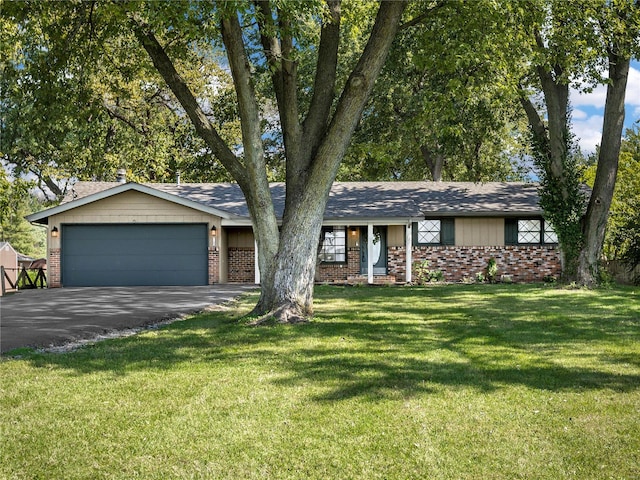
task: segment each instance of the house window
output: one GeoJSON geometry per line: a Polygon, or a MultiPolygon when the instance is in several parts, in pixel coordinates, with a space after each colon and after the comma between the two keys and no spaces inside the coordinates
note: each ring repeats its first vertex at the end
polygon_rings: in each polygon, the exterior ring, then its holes
{"type": "Polygon", "coordinates": [[[518,244],[540,244],[541,238],[542,220],[531,220],[518,220],[518,244]]]}
{"type": "Polygon", "coordinates": [[[325,227],[322,231],[320,252],[319,253],[319,257],[320,261],[330,263],[342,263],[346,262],[346,231],[345,227],[325,227]]]}
{"type": "Polygon", "coordinates": [[[552,225],[549,223],[545,221],[544,224],[544,243],[547,244],[557,244],[558,242],[558,238],[556,233],[552,225]]]}
{"type": "Polygon", "coordinates": [[[505,243],[508,245],[529,245],[552,244],[558,244],[557,236],[551,224],[541,218],[525,219],[513,219],[507,218],[505,221],[505,243]]]}
{"type": "Polygon", "coordinates": [[[433,219],[426,219],[418,222],[414,222],[412,226],[413,246],[428,245],[454,245],[455,225],[453,218],[435,218],[433,219]]]}
{"type": "Polygon", "coordinates": [[[418,221],[418,243],[425,244],[440,244],[441,232],[441,221],[433,219],[418,221]]]}

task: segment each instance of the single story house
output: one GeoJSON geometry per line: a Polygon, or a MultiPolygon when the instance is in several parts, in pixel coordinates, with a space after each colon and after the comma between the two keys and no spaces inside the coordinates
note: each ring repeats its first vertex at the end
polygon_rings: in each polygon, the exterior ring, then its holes
{"type": "MultiPolygon", "coordinates": [[[[318,282],[406,283],[412,281],[417,263],[427,260],[431,269],[441,271],[446,281],[462,281],[484,271],[490,258],[496,259],[499,275],[506,275],[516,282],[542,281],[546,276],[558,276],[561,272],[560,254],[553,229],[543,218],[538,199],[538,185],[528,183],[404,182],[336,182],[332,188],[325,213],[319,252],[318,282]]],[[[199,285],[219,283],[259,283],[254,236],[246,202],[238,185],[230,183],[172,184],[145,184],[118,182],[78,182],[60,205],[28,216],[27,220],[48,226],[48,286],[199,285]]],[[[271,189],[277,215],[282,216],[286,185],[273,182],[271,189]]]]}

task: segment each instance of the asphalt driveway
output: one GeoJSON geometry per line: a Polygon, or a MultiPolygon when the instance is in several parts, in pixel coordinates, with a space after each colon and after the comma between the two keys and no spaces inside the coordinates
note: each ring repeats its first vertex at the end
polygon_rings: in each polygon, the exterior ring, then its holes
{"type": "Polygon", "coordinates": [[[199,311],[214,305],[226,302],[256,287],[244,285],[216,285],[199,287],[104,287],[27,290],[0,298],[0,354],[21,347],[49,347],[92,338],[104,333],[144,326],[199,311]]]}

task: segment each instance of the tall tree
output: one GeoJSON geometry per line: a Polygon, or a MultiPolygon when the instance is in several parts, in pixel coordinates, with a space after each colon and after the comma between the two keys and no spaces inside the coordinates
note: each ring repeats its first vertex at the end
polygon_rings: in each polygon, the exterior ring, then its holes
{"type": "MultiPolygon", "coordinates": [[[[157,77],[161,77],[173,94],[180,119],[189,119],[200,139],[242,189],[246,199],[257,244],[262,292],[254,313],[285,322],[301,321],[312,314],[316,249],[329,192],[346,149],[396,33],[407,1],[345,2],[334,0],[295,2],[266,0],[238,1],[131,2],[39,2],[12,4],[14,23],[21,29],[33,24],[46,31],[46,49],[34,48],[35,57],[24,56],[25,67],[35,73],[40,68],[57,75],[53,80],[78,82],[90,74],[107,82],[101,62],[107,50],[115,66],[107,73],[128,80],[143,71],[141,88],[158,88],[157,77]],[[203,92],[210,79],[201,70],[204,61],[214,61],[232,77],[241,139],[225,137],[223,126],[207,112],[208,106],[217,105],[221,91],[215,87],[203,92]],[[272,170],[264,150],[275,135],[264,126],[268,123],[279,127],[285,170],[286,188],[285,211],[279,223],[268,186],[272,170]],[[349,31],[363,43],[354,43],[352,55],[343,55],[340,46],[342,36],[349,31]],[[358,24],[343,24],[343,12],[349,18],[354,9],[359,11],[358,24]],[[37,65],[41,52],[61,54],[44,56],[55,64],[37,65]],[[138,52],[145,51],[151,62],[141,62],[138,52]],[[133,37],[143,49],[136,50],[133,37]],[[269,83],[266,95],[260,88],[269,83]],[[134,69],[130,63],[137,58],[134,69]]],[[[121,116],[121,107],[114,101],[109,104],[111,116],[121,116]]]]}
{"type": "MultiPolygon", "coordinates": [[[[640,133],[639,124],[626,130],[621,147],[616,184],[609,214],[603,251],[603,255],[607,260],[621,259],[625,257],[634,239],[640,237],[640,133]]],[[[585,182],[592,188],[594,184],[597,170],[597,152],[593,164],[586,169],[584,176],[585,182]]],[[[635,243],[640,244],[636,239],[635,243]]]]}
{"type": "Polygon", "coordinates": [[[210,148],[231,173],[243,191],[251,214],[258,249],[261,278],[261,296],[254,312],[284,322],[299,322],[312,314],[313,286],[317,241],[329,192],[349,141],[391,45],[405,5],[403,1],[387,1],[380,4],[368,41],[337,99],[336,92],[342,4],[339,0],[330,0],[322,4],[293,4],[289,7],[266,0],[259,0],[250,5],[229,2],[216,5],[214,11],[203,11],[202,16],[216,14],[215,19],[234,81],[242,130],[243,149],[242,157],[233,152],[210,123],[157,36],[161,31],[141,15],[139,10],[129,12],[136,36],[210,148]],[[277,105],[286,161],[286,193],[285,206],[280,231],[270,194],[262,138],[260,111],[251,64],[258,52],[257,62],[267,66],[271,75],[273,98],[277,105]],[[305,86],[310,97],[306,111],[302,110],[299,98],[303,93],[298,74],[297,49],[304,37],[300,24],[311,19],[319,21],[316,67],[312,85],[305,86]]]}
{"type": "Polygon", "coordinates": [[[415,2],[409,6],[412,20],[402,25],[391,54],[377,84],[340,174],[340,178],[356,179],[465,180],[472,181],[505,180],[518,177],[515,161],[522,148],[515,133],[525,123],[518,100],[516,83],[511,80],[517,77],[519,64],[522,60],[506,32],[510,27],[511,18],[497,2],[451,0],[438,2],[415,2]]]}
{"type": "Polygon", "coordinates": [[[546,213],[556,229],[564,256],[564,273],[566,279],[586,285],[595,285],[598,280],[598,264],[603,243],[605,227],[616,178],[624,114],[624,103],[630,58],[637,49],[640,29],[640,5],[637,0],[564,2],[554,0],[549,2],[529,1],[526,5],[528,18],[522,23],[527,27],[532,43],[533,74],[542,92],[546,109],[546,120],[539,112],[529,95],[523,94],[521,99],[530,123],[534,147],[534,157],[540,169],[542,187],[541,200],[546,213]],[[594,84],[600,81],[599,67],[608,66],[607,91],[602,139],[594,187],[584,216],[585,200],[580,190],[579,179],[570,130],[569,88],[573,82],[586,79],[594,84]]]}
{"type": "Polygon", "coordinates": [[[39,202],[30,194],[30,190],[34,185],[19,178],[12,178],[8,175],[4,167],[0,165],[0,241],[9,242],[15,250],[23,254],[38,257],[44,256],[45,244],[44,230],[29,224],[24,217],[40,207],[39,202]]]}

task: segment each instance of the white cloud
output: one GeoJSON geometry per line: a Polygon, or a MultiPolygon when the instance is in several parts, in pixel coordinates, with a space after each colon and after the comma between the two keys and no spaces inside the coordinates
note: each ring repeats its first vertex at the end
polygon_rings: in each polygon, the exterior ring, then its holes
{"type": "Polygon", "coordinates": [[[606,85],[597,85],[593,91],[586,93],[580,93],[579,91],[572,89],[570,93],[571,102],[572,106],[589,106],[597,108],[604,108],[606,100],[606,85]]]}
{"type": "Polygon", "coordinates": [[[577,118],[574,111],[572,126],[572,130],[583,153],[588,154],[594,152],[597,146],[601,141],[601,136],[603,120],[603,116],[599,115],[595,115],[587,116],[586,114],[580,118],[577,118]]]}
{"type": "MultiPolygon", "coordinates": [[[[626,104],[636,107],[640,107],[640,70],[632,67],[630,69],[627,86],[626,99],[626,104]]],[[[635,111],[637,112],[637,108],[635,111]]]]}
{"type": "Polygon", "coordinates": [[[572,112],[572,119],[575,121],[585,120],[588,118],[588,114],[584,110],[578,109],[573,109],[572,112]]]}
{"type": "MultiPolygon", "coordinates": [[[[570,96],[572,106],[577,107],[584,106],[588,106],[596,108],[604,108],[606,97],[607,89],[606,85],[597,85],[592,92],[582,93],[575,89],[571,89],[570,96]]],[[[626,105],[636,106],[640,106],[640,69],[631,66],[629,73],[627,84],[626,101],[626,105]]]]}
{"type": "MultiPolygon", "coordinates": [[[[581,93],[573,88],[570,93],[572,112],[572,130],[581,149],[586,154],[594,152],[596,147],[601,141],[604,107],[606,100],[606,85],[598,85],[594,90],[588,93],[581,93]]],[[[626,114],[625,125],[629,126],[640,118],[640,65],[635,61],[629,72],[625,102],[626,108],[626,114]]]]}

